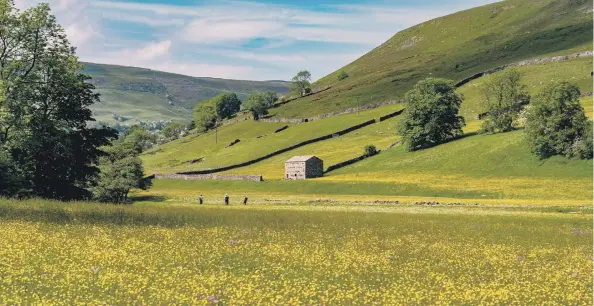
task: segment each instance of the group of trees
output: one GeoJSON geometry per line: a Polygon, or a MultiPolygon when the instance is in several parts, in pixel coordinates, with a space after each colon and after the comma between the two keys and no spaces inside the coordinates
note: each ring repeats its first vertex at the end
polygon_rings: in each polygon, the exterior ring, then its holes
{"type": "MultiPolygon", "coordinates": [[[[523,127],[530,150],[541,158],[547,158],[554,155],[591,159],[593,154],[592,135],[592,122],[586,117],[583,109],[579,102],[580,92],[576,86],[566,82],[557,82],[545,87],[532,98],[526,93],[525,88],[521,83],[521,74],[516,70],[511,69],[492,76],[485,81],[482,89],[484,105],[487,111],[482,127],[483,133],[493,133],[506,132],[523,127]]],[[[464,118],[458,115],[463,97],[455,91],[454,83],[450,80],[434,78],[428,78],[419,82],[406,94],[407,106],[404,118],[398,126],[409,151],[417,150],[437,145],[462,135],[465,124],[464,118]]]]}
{"type": "MultiPolygon", "coordinates": [[[[22,12],[16,9],[12,0],[0,0],[0,90],[0,196],[24,197],[35,196],[62,200],[89,199],[93,197],[93,191],[107,182],[130,176],[142,177],[142,165],[137,159],[133,169],[118,164],[119,173],[107,177],[108,159],[119,160],[123,155],[109,144],[117,138],[116,130],[101,126],[92,127],[88,123],[94,121],[89,106],[99,101],[99,95],[93,92],[94,87],[88,82],[89,77],[82,73],[82,65],[78,62],[74,48],[70,45],[63,28],[58,25],[47,4],[41,4],[22,12]]],[[[144,137],[136,137],[138,146],[144,146],[144,137]]],[[[133,183],[132,187],[141,186],[133,183]]]]}
{"type": "Polygon", "coordinates": [[[241,106],[241,102],[235,93],[223,93],[208,100],[202,102],[195,107],[194,112],[194,122],[197,129],[201,132],[214,128],[219,121],[233,117],[236,113],[240,111],[241,106]]]}
{"type": "Polygon", "coordinates": [[[243,104],[235,93],[224,93],[208,100],[202,102],[197,105],[194,110],[194,125],[199,132],[204,132],[213,128],[222,120],[231,118],[237,114],[241,109],[251,112],[254,119],[258,119],[263,115],[267,114],[267,110],[275,104],[278,100],[277,92],[267,91],[263,93],[251,93],[243,104]]]}

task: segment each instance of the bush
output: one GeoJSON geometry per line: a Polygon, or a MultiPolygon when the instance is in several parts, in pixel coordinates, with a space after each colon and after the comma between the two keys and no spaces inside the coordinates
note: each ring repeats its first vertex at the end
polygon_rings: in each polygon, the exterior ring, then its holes
{"type": "Polygon", "coordinates": [[[570,157],[577,155],[583,158],[591,158],[592,135],[591,126],[579,102],[580,92],[576,85],[565,82],[558,82],[547,86],[536,95],[532,102],[527,117],[525,132],[531,151],[543,159],[555,155],[563,155],[570,157]]]}
{"type": "Polygon", "coordinates": [[[107,156],[101,157],[99,165],[100,173],[98,184],[92,190],[95,199],[102,202],[119,203],[125,203],[128,199],[129,191],[133,188],[137,188],[145,190],[151,186],[151,180],[144,180],[144,170],[142,162],[134,148],[126,142],[122,142],[113,146],[104,148],[107,156]]]}
{"type": "Polygon", "coordinates": [[[364,155],[368,157],[375,155],[378,153],[377,148],[373,145],[366,145],[364,149],[364,155]]]}
{"type": "Polygon", "coordinates": [[[465,124],[464,118],[457,115],[462,101],[462,96],[455,92],[454,83],[450,80],[435,78],[428,78],[418,82],[413,89],[406,93],[407,106],[403,120],[400,124],[399,129],[404,141],[406,142],[408,151],[412,151],[433,146],[456,137],[463,134],[462,129],[465,124]]]}
{"type": "Polygon", "coordinates": [[[340,72],[338,76],[338,80],[341,81],[349,77],[349,76],[344,70],[340,72]]]}

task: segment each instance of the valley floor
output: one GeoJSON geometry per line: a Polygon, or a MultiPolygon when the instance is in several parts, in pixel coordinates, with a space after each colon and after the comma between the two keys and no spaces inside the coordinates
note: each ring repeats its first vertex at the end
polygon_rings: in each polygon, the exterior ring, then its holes
{"type": "Polygon", "coordinates": [[[0,200],[0,304],[129,304],[268,305],[328,304],[335,305],[458,304],[511,304],[592,305],[592,208],[506,207],[425,207],[403,204],[280,203],[225,206],[209,202],[201,207],[196,202],[146,196],[145,201],[128,206],[115,206],[89,203],[23,202],[0,200]]]}

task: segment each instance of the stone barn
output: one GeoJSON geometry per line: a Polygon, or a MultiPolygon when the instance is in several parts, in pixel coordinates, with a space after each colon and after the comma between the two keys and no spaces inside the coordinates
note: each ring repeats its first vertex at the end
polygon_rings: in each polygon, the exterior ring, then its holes
{"type": "Polygon", "coordinates": [[[285,179],[290,180],[301,180],[309,178],[322,177],[324,172],[323,171],[323,161],[316,156],[310,155],[312,156],[296,156],[286,161],[285,166],[285,179]]]}

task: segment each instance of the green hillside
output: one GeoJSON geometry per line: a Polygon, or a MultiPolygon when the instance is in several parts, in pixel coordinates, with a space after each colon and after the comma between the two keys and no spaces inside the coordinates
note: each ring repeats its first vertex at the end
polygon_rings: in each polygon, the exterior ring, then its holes
{"type": "MultiPolygon", "coordinates": [[[[257,198],[276,197],[343,197],[432,197],[504,202],[521,202],[559,204],[566,203],[579,204],[592,198],[592,162],[556,157],[543,161],[532,155],[524,142],[522,131],[491,135],[476,135],[482,122],[475,117],[483,111],[480,87],[490,75],[468,82],[457,90],[465,97],[460,113],[466,118],[465,137],[436,147],[412,153],[397,144],[400,138],[395,130],[398,117],[368,126],[343,136],[307,145],[245,167],[230,170],[224,173],[263,176],[265,183],[217,181],[158,181],[153,193],[186,194],[192,190],[247,193],[257,198]],[[379,155],[329,173],[322,179],[293,182],[282,181],[284,174],[284,161],[295,155],[315,155],[323,159],[326,167],[359,156],[367,144],[374,144],[383,152],[379,155]]],[[[406,30],[347,67],[350,77],[326,92],[291,102],[272,110],[274,115],[286,117],[304,117],[353,106],[353,102],[363,104],[399,97],[419,79],[431,75],[460,80],[475,73],[528,58],[539,58],[559,54],[569,54],[592,49],[590,37],[583,36],[584,31],[592,34],[592,23],[581,15],[591,18],[592,4],[576,1],[549,1],[547,5],[534,1],[507,1],[444,17],[406,30]],[[465,47],[443,42],[445,47],[433,46],[424,39],[403,50],[397,42],[405,35],[435,37],[436,25],[440,25],[440,34],[455,33],[449,40],[465,40],[465,47]],[[479,42],[468,37],[478,34],[455,29],[471,23],[476,24],[474,29],[484,35],[491,30],[493,38],[490,42],[493,52],[488,51],[488,46],[472,47],[479,42]],[[438,56],[445,62],[455,59],[459,66],[456,70],[429,58],[438,56]],[[398,60],[408,54],[419,54],[412,59],[398,60]],[[391,82],[404,75],[410,76],[406,81],[391,82]],[[531,30],[532,35],[524,34],[518,28],[531,30]],[[541,46],[545,41],[556,43],[550,46],[541,46]],[[564,18],[571,11],[575,18],[564,18]],[[512,34],[497,36],[505,30],[512,34]],[[512,37],[519,45],[511,44],[512,37]],[[588,24],[589,29],[578,26],[588,24]]],[[[370,119],[374,119],[402,108],[405,104],[396,104],[301,124],[267,123],[248,120],[222,127],[216,132],[186,137],[149,151],[142,156],[148,173],[166,173],[217,168],[246,161],[321,135],[326,135],[370,119]],[[287,124],[288,129],[278,134],[272,132],[287,124]],[[235,139],[242,140],[232,148],[225,147],[235,139]],[[195,163],[188,162],[201,157],[205,160],[195,163]]],[[[552,81],[564,80],[576,83],[583,93],[592,92],[592,58],[585,57],[570,60],[517,67],[529,93],[534,94],[552,81]]],[[[592,97],[584,97],[580,100],[588,116],[592,118],[592,97]]],[[[333,83],[334,76],[330,75],[317,84],[333,83]]]]}
{"type": "Polygon", "coordinates": [[[408,89],[420,79],[431,76],[444,77],[458,81],[482,71],[522,60],[569,54],[592,49],[592,2],[584,0],[509,0],[460,12],[423,23],[400,32],[384,43],[355,61],[318,81],[315,86],[333,85],[330,90],[281,106],[272,112],[279,117],[304,117],[363,104],[374,103],[390,99],[401,98],[408,89]],[[346,71],[349,77],[341,82],[337,79],[340,71],[346,71]]]}
{"type": "Polygon", "coordinates": [[[92,77],[91,83],[96,86],[97,92],[101,93],[101,103],[94,105],[93,110],[98,121],[115,122],[114,113],[123,118],[124,124],[132,124],[139,121],[179,120],[189,121],[192,117],[192,110],[197,103],[215,96],[223,92],[236,92],[242,100],[253,92],[261,92],[269,90],[284,93],[288,91],[289,83],[281,81],[249,81],[191,77],[187,76],[140,68],[88,63],[84,63],[86,73],[92,77]]]}

